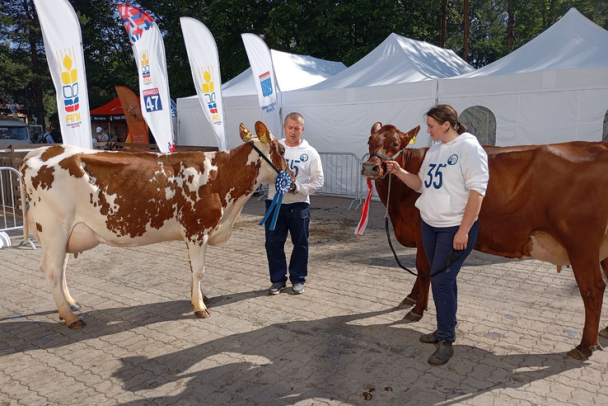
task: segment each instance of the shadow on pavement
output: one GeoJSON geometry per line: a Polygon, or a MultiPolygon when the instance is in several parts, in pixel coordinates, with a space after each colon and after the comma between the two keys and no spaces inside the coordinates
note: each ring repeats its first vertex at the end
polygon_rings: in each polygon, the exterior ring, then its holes
{"type": "MultiPolygon", "coordinates": [[[[183,320],[195,320],[193,309],[189,301],[181,300],[125,307],[86,311],[85,307],[79,315],[88,325],[82,330],[72,330],[66,327],[65,323],[59,321],[57,310],[40,312],[24,315],[18,314],[0,320],[0,360],[3,355],[19,352],[60,347],[81,341],[97,338],[127,331],[161,322],[183,320]],[[57,322],[40,322],[36,317],[44,316],[55,313],[57,322]],[[38,339],[26,341],[19,338],[19,334],[26,331],[32,335],[37,335],[38,339]]],[[[209,307],[211,311],[215,308],[261,296],[266,296],[266,290],[258,290],[221,296],[211,297],[209,307]]]]}
{"type": "Polygon", "coordinates": [[[145,396],[144,392],[166,384],[173,384],[178,388],[174,396],[150,398],[125,404],[131,406],[142,405],[152,402],[183,405],[239,403],[243,404],[286,405],[317,399],[364,403],[362,392],[374,388],[373,397],[380,403],[411,404],[458,403],[497,388],[517,388],[586,364],[565,357],[564,353],[499,355],[467,345],[455,345],[456,355],[448,365],[438,368],[427,365],[426,360],[435,349],[418,341],[420,333],[397,323],[368,324],[381,320],[370,320],[397,309],[387,310],[308,321],[298,321],[274,324],[251,332],[236,334],[166,355],[150,358],[138,356],[122,358],[123,366],[112,375],[121,380],[126,390],[145,396]],[[433,403],[433,396],[442,398],[433,403]]]}

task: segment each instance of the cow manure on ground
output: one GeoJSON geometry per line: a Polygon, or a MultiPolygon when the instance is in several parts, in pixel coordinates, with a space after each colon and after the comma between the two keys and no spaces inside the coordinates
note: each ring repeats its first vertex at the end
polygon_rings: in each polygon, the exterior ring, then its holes
{"type": "Polygon", "coordinates": [[[336,241],[341,241],[354,240],[356,237],[354,231],[357,224],[355,220],[348,219],[328,220],[321,219],[317,220],[313,218],[311,222],[310,241],[316,243],[321,243],[329,241],[335,242],[336,241]]]}

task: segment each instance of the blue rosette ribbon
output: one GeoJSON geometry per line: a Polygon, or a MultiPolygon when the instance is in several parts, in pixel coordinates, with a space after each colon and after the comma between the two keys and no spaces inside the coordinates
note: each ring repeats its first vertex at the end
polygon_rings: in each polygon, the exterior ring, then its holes
{"type": "Polygon", "coordinates": [[[258,225],[263,225],[267,220],[270,216],[274,209],[275,210],[270,226],[270,230],[274,231],[276,223],[282,202],[283,198],[283,195],[289,191],[292,184],[292,180],[290,174],[284,170],[283,172],[279,173],[276,179],[275,183],[275,187],[276,193],[267,212],[262,220],[258,225]]]}

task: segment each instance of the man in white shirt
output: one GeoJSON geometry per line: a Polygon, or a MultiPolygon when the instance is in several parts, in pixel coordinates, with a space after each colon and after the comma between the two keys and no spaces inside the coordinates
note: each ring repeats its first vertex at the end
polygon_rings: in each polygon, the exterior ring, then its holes
{"type": "Polygon", "coordinates": [[[102,127],[97,127],[96,131],[97,135],[97,142],[109,142],[110,139],[108,134],[105,131],[104,132],[102,127]]]}
{"type": "MultiPolygon", "coordinates": [[[[310,195],[322,187],[324,183],[324,176],[320,157],[317,151],[305,140],[301,138],[304,128],[304,119],[301,114],[293,112],[286,116],[284,124],[285,139],[280,141],[285,148],[285,158],[291,169],[295,172],[296,180],[291,191],[284,196],[274,231],[270,231],[271,218],[265,222],[266,249],[272,286],[268,289],[268,294],[273,295],[279,294],[286,287],[287,275],[288,271],[294,295],[303,293],[307,275],[308,255],[308,245],[310,214],[310,195]],[[284,250],[288,232],[291,236],[293,249],[288,268],[284,250]]],[[[275,194],[272,185],[266,204],[267,211],[275,194]]]]}

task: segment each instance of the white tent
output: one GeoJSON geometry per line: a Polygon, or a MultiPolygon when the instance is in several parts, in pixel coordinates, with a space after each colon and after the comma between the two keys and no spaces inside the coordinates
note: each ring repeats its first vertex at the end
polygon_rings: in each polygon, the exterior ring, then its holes
{"type": "Polygon", "coordinates": [[[451,50],[441,48],[422,41],[414,40],[392,33],[381,44],[360,60],[347,69],[316,85],[305,90],[322,90],[377,86],[394,85],[421,81],[430,79],[445,78],[461,75],[468,72],[473,72],[474,68],[469,65],[459,57],[451,50]]]}
{"type": "Polygon", "coordinates": [[[530,42],[501,59],[474,72],[452,78],[439,81],[439,102],[453,105],[460,113],[464,112],[470,123],[481,132],[492,132],[493,128],[487,128],[487,123],[495,121],[495,145],[520,145],[553,143],[577,140],[588,141],[598,141],[602,139],[602,127],[608,107],[608,32],[587,19],[575,9],[571,9],[563,18],[530,42]],[[471,107],[470,116],[464,111],[471,107]]]}
{"type": "MultiPolygon", "coordinates": [[[[305,116],[305,137],[321,152],[348,152],[360,157],[367,152],[367,143],[371,127],[377,121],[393,124],[406,131],[425,122],[424,113],[435,103],[437,95],[437,80],[474,71],[474,69],[451,51],[427,43],[406,38],[393,33],[375,49],[351,67],[319,84],[297,91],[283,93],[282,103],[284,114],[296,111],[305,116]]],[[[423,127],[416,144],[425,146],[429,143],[423,127]]]]}
{"type": "MultiPolygon", "coordinates": [[[[332,154],[322,154],[326,180],[325,192],[347,195],[354,195],[362,183],[358,163],[358,159],[368,152],[367,143],[372,125],[378,121],[395,125],[402,130],[407,131],[425,122],[424,113],[435,104],[437,91],[437,79],[470,72],[475,70],[452,51],[407,38],[392,33],[380,45],[351,67],[319,84],[297,91],[283,93],[282,106],[284,114],[296,111],[304,115],[306,128],[303,135],[319,152],[332,154]]],[[[418,136],[417,145],[428,146],[428,137],[425,125],[418,136]]]]}
{"type": "MultiPolygon", "coordinates": [[[[236,77],[222,85],[222,93],[224,104],[227,148],[231,149],[241,144],[238,127],[241,122],[252,129],[255,122],[260,119],[260,112],[254,79],[250,67],[236,77]]],[[[271,50],[271,54],[280,91],[292,91],[319,83],[344,70],[346,66],[340,62],[327,61],[309,56],[300,55],[271,50]]],[[[205,117],[198,100],[197,96],[177,99],[179,127],[178,143],[182,145],[216,145],[212,130],[205,117]]]]}

